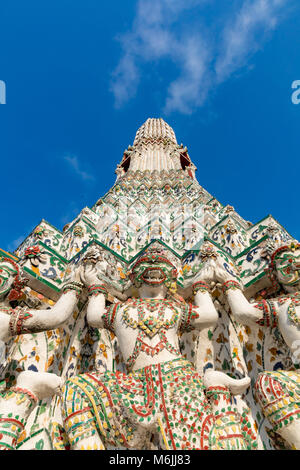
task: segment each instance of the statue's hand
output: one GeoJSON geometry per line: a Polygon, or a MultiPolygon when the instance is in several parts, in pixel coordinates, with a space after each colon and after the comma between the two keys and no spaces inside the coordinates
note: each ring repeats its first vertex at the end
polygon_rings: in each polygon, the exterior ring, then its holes
{"type": "Polygon", "coordinates": [[[247,376],[242,379],[234,379],[226,374],[222,372],[211,369],[207,369],[204,375],[203,381],[205,388],[223,387],[227,387],[230,391],[232,395],[239,395],[243,394],[250,384],[251,379],[247,376]]]}
{"type": "Polygon", "coordinates": [[[215,264],[213,260],[210,260],[206,262],[198,273],[195,282],[200,281],[211,282],[216,280],[215,277],[215,264]]]}
{"type": "Polygon", "coordinates": [[[215,278],[217,281],[223,283],[227,281],[232,280],[239,281],[239,277],[237,268],[229,265],[227,265],[227,269],[223,258],[218,258],[215,265],[215,271],[214,269],[215,278]]]}
{"type": "Polygon", "coordinates": [[[87,287],[91,285],[100,284],[101,282],[100,278],[99,278],[97,269],[96,268],[95,264],[90,263],[86,263],[82,268],[81,273],[81,279],[82,281],[85,285],[87,287]]]}
{"type": "Polygon", "coordinates": [[[67,291],[70,287],[72,288],[76,287],[81,291],[83,287],[82,280],[81,282],[81,277],[80,273],[81,269],[80,267],[76,267],[72,270],[70,278],[65,282],[62,288],[63,292],[67,291]]]}
{"type": "Polygon", "coordinates": [[[72,272],[70,282],[80,283],[81,281],[81,269],[80,267],[76,267],[72,272]]]}

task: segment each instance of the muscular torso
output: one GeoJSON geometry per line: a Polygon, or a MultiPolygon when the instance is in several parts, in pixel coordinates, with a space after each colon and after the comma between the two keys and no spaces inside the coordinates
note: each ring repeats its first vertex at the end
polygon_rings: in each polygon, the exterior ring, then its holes
{"type": "Polygon", "coordinates": [[[293,353],[294,352],[299,349],[300,343],[300,300],[299,291],[294,294],[291,294],[270,300],[260,302],[254,305],[255,308],[260,310],[262,316],[256,322],[261,325],[271,327],[278,326],[279,329],[286,343],[293,353]]]}
{"type": "Polygon", "coordinates": [[[181,304],[168,300],[130,299],[127,302],[110,307],[107,311],[104,325],[116,334],[124,360],[129,370],[136,370],[151,365],[172,360],[181,356],[179,348],[178,335],[179,329],[187,329],[192,326],[193,319],[197,314],[191,305],[181,304]]]}

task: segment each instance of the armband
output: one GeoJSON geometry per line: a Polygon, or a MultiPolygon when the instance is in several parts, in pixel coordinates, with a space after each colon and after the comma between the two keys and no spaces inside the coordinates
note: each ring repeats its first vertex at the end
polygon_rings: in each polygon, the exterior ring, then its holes
{"type": "Polygon", "coordinates": [[[10,389],[11,393],[12,392],[24,395],[30,400],[32,404],[34,404],[38,403],[39,400],[37,396],[35,395],[30,391],[26,389],[18,387],[19,386],[15,386],[10,389]]]}
{"type": "Polygon", "coordinates": [[[100,294],[103,294],[107,300],[108,294],[108,292],[106,287],[104,284],[98,285],[93,284],[93,285],[88,286],[88,295],[91,296],[96,296],[100,294]]]}
{"type": "Polygon", "coordinates": [[[224,294],[229,290],[238,290],[236,289],[242,290],[240,283],[234,280],[229,280],[225,282],[224,282],[222,286],[222,289],[224,294]]]}
{"type": "Polygon", "coordinates": [[[23,310],[23,309],[16,308],[11,310],[9,325],[11,335],[14,336],[19,335],[25,333],[30,333],[30,331],[25,328],[24,327],[24,323],[28,318],[32,317],[32,314],[23,310]]]}
{"type": "Polygon", "coordinates": [[[76,297],[79,298],[83,289],[83,283],[73,282],[72,281],[65,284],[62,289],[63,293],[74,290],[76,293],[76,297]]]}
{"type": "Polygon", "coordinates": [[[194,283],[192,287],[193,291],[193,293],[195,296],[198,291],[205,293],[205,292],[209,292],[209,287],[207,283],[203,281],[198,281],[194,283]]]}

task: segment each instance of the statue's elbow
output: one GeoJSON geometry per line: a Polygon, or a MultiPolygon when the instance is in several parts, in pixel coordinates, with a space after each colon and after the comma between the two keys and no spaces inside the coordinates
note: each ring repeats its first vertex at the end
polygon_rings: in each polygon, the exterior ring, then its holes
{"type": "Polygon", "coordinates": [[[234,317],[237,322],[243,325],[250,326],[256,324],[256,322],[260,320],[260,315],[254,314],[254,313],[247,310],[241,310],[239,311],[234,313],[234,317]]]}
{"type": "Polygon", "coordinates": [[[89,325],[89,326],[93,327],[97,327],[97,326],[99,322],[99,318],[96,318],[95,315],[89,314],[87,314],[87,322],[89,325]]]}
{"type": "Polygon", "coordinates": [[[199,327],[200,326],[202,327],[200,328],[207,327],[214,327],[217,323],[219,318],[218,313],[215,309],[213,309],[211,310],[206,312],[206,314],[202,320],[200,315],[199,327]]]}
{"type": "Polygon", "coordinates": [[[101,311],[97,310],[87,311],[87,322],[91,327],[96,328],[100,328],[103,326],[102,323],[102,316],[101,311]]]}
{"type": "Polygon", "coordinates": [[[94,320],[94,321],[92,320],[90,321],[88,321],[89,326],[93,328],[98,328],[102,325],[99,325],[99,322],[94,320]]]}

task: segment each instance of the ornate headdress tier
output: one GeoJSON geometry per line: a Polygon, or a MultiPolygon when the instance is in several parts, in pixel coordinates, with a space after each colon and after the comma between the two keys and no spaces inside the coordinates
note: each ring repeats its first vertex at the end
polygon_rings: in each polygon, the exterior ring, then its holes
{"type": "Polygon", "coordinates": [[[143,262],[146,262],[151,264],[155,263],[160,262],[167,264],[175,268],[174,255],[173,257],[172,255],[162,248],[158,247],[154,245],[145,250],[138,258],[136,262],[134,264],[132,268],[133,269],[134,269],[140,264],[143,262]]]}

